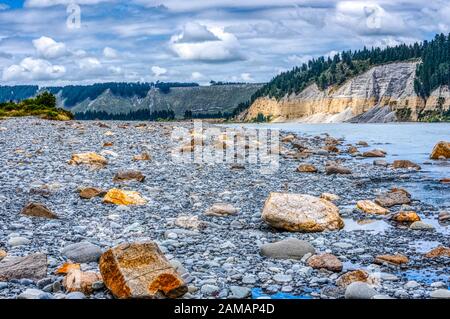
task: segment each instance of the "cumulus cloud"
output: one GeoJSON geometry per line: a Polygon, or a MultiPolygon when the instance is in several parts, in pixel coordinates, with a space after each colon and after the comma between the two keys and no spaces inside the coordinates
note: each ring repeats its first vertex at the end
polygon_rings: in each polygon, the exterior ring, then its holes
{"type": "Polygon", "coordinates": [[[198,72],[192,72],[191,77],[192,80],[199,80],[205,77],[204,76],[202,73],[198,72]]]}
{"type": "Polygon", "coordinates": [[[22,81],[37,80],[35,81],[44,80],[52,80],[61,78],[66,72],[66,67],[59,65],[53,65],[48,61],[41,59],[36,59],[31,57],[27,57],[20,62],[20,64],[11,65],[3,70],[3,81],[22,81]]]}
{"type": "Polygon", "coordinates": [[[103,54],[105,58],[112,59],[116,59],[118,56],[118,52],[114,49],[109,47],[105,47],[103,51],[103,54]]]}
{"type": "Polygon", "coordinates": [[[185,26],[182,33],[172,36],[171,41],[171,47],[178,57],[184,60],[190,60],[208,62],[222,62],[242,60],[245,59],[240,51],[240,45],[238,40],[233,34],[226,32],[221,28],[217,27],[209,27],[202,25],[196,25],[192,24],[187,27],[185,26]]]}
{"type": "Polygon", "coordinates": [[[164,75],[168,72],[166,68],[161,67],[157,66],[152,66],[152,68],[151,69],[154,75],[154,76],[159,77],[164,75]]]}
{"type": "Polygon", "coordinates": [[[81,59],[78,63],[80,69],[87,71],[95,70],[101,68],[101,63],[97,58],[91,57],[81,59]]]}
{"type": "Polygon", "coordinates": [[[67,50],[65,44],[61,42],[57,42],[51,38],[43,36],[41,38],[33,40],[33,44],[39,56],[48,59],[52,59],[61,57],[67,55],[67,50]]]}

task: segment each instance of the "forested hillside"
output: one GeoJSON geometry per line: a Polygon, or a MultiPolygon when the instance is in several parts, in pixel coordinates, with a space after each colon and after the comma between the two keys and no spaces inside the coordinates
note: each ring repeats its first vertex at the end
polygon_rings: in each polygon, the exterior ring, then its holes
{"type": "Polygon", "coordinates": [[[246,109],[259,97],[272,97],[278,100],[287,95],[299,93],[311,84],[316,83],[319,88],[323,90],[331,86],[343,84],[347,80],[365,72],[374,66],[387,63],[414,60],[422,61],[417,68],[415,87],[416,93],[426,98],[435,89],[442,85],[450,85],[450,35],[439,34],[431,41],[425,41],[408,45],[404,44],[393,47],[379,48],[366,48],[356,51],[345,51],[330,57],[319,57],[292,69],[291,71],[281,73],[255,93],[247,103],[241,103],[234,112],[235,116],[246,109]]]}

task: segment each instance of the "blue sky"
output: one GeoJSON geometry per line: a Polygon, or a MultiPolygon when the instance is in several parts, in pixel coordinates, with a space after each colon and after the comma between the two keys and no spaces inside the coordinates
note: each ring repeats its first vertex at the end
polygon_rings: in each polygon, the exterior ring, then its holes
{"type": "Polygon", "coordinates": [[[0,85],[21,84],[57,85],[111,81],[193,81],[206,84],[211,80],[257,82],[266,82],[275,75],[320,55],[332,55],[337,51],[412,42],[431,38],[436,33],[450,33],[450,2],[442,0],[366,1],[296,0],[93,0],[0,0],[0,85]],[[75,18],[78,6],[80,10],[80,25],[75,18]]]}

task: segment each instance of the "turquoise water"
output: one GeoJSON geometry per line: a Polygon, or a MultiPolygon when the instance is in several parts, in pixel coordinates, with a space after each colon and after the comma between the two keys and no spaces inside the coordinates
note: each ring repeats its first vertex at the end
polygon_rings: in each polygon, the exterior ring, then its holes
{"type": "MultiPolygon", "coordinates": [[[[450,185],[444,185],[438,182],[440,178],[450,178],[450,161],[430,161],[429,156],[436,143],[443,140],[450,141],[450,123],[402,123],[368,124],[334,123],[327,124],[281,123],[274,123],[264,124],[236,124],[231,126],[237,127],[277,129],[292,132],[304,136],[314,136],[326,133],[333,137],[345,139],[345,144],[350,143],[354,144],[361,140],[369,143],[369,147],[365,148],[358,147],[361,152],[375,148],[384,149],[387,153],[385,160],[391,162],[397,159],[410,160],[421,165],[423,169],[418,174],[428,180],[421,183],[404,184],[415,198],[440,206],[447,206],[450,202],[450,185]]],[[[372,164],[374,158],[360,159],[372,164]]]]}
{"type": "Polygon", "coordinates": [[[266,294],[264,294],[261,288],[256,288],[252,289],[252,299],[264,298],[265,299],[305,299],[303,300],[309,299],[313,299],[312,297],[306,294],[307,295],[294,295],[292,294],[279,292],[275,294],[270,295],[266,294]]]}

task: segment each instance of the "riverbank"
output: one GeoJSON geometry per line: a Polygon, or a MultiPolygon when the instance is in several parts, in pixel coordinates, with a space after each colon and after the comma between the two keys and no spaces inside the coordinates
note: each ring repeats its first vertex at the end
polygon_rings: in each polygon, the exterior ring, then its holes
{"type": "MultiPolygon", "coordinates": [[[[155,241],[186,283],[189,291],[182,298],[244,298],[270,295],[309,298],[344,298],[347,289],[337,279],[349,271],[362,269],[370,286],[362,288],[371,296],[422,299],[448,292],[450,268],[447,257],[428,258],[424,255],[438,246],[448,246],[449,226],[439,222],[439,213],[450,210],[447,202],[438,205],[411,198],[411,203],[389,207],[390,214],[385,216],[367,214],[355,207],[359,200],[371,200],[395,187],[408,189],[407,185],[424,185],[436,191],[448,191],[449,184],[442,183],[439,178],[424,179],[420,171],[373,165],[373,161],[362,161],[348,153],[348,141],[334,140],[324,135],[284,139],[282,144],[279,169],[275,174],[263,175],[257,165],[173,163],[170,153],[177,143],[170,139],[174,127],[193,128],[191,123],[163,123],[83,122],[54,122],[25,118],[0,121],[0,164],[2,168],[0,175],[0,249],[7,253],[2,263],[13,257],[26,256],[39,252],[47,256],[48,267],[39,280],[22,279],[0,280],[0,298],[16,298],[29,289],[38,289],[42,298],[74,298],[83,296],[68,293],[63,286],[64,275],[54,272],[69,259],[66,247],[74,243],[91,242],[100,253],[125,242],[155,241]],[[319,197],[325,192],[339,196],[334,201],[345,224],[342,230],[311,233],[295,233],[276,230],[260,218],[265,202],[271,192],[306,194],[319,197]],[[331,254],[341,262],[342,269],[327,270],[313,268],[307,254],[299,259],[274,259],[261,254],[261,246],[288,238],[294,238],[305,241],[313,247],[316,255],[331,254]],[[109,190],[115,188],[137,191],[148,203],[140,206],[117,206],[103,203],[102,198],[81,199],[78,190],[87,187],[109,190]],[[109,163],[100,169],[88,169],[84,166],[68,165],[73,153],[97,152],[109,163]],[[387,218],[400,211],[415,211],[432,229],[413,230],[387,218]],[[20,215],[23,208],[29,202],[41,202],[60,218],[51,220],[20,215]],[[139,170],[146,179],[119,184],[112,180],[119,170],[139,170]],[[220,217],[207,213],[217,203],[231,204],[238,213],[220,217]],[[399,265],[374,262],[378,255],[405,255],[408,261],[399,265]],[[351,174],[326,174],[326,165],[329,161],[351,170],[351,174]],[[315,165],[318,173],[299,173],[296,168],[305,163],[315,165]],[[197,226],[180,223],[179,216],[193,216],[197,226]],[[132,160],[136,156],[145,153],[149,154],[152,160],[132,160]],[[307,152],[303,152],[293,141],[298,141],[307,152]]],[[[88,298],[112,298],[111,294],[98,279],[88,298]]],[[[98,256],[80,262],[82,271],[99,273],[98,256]]]]}

